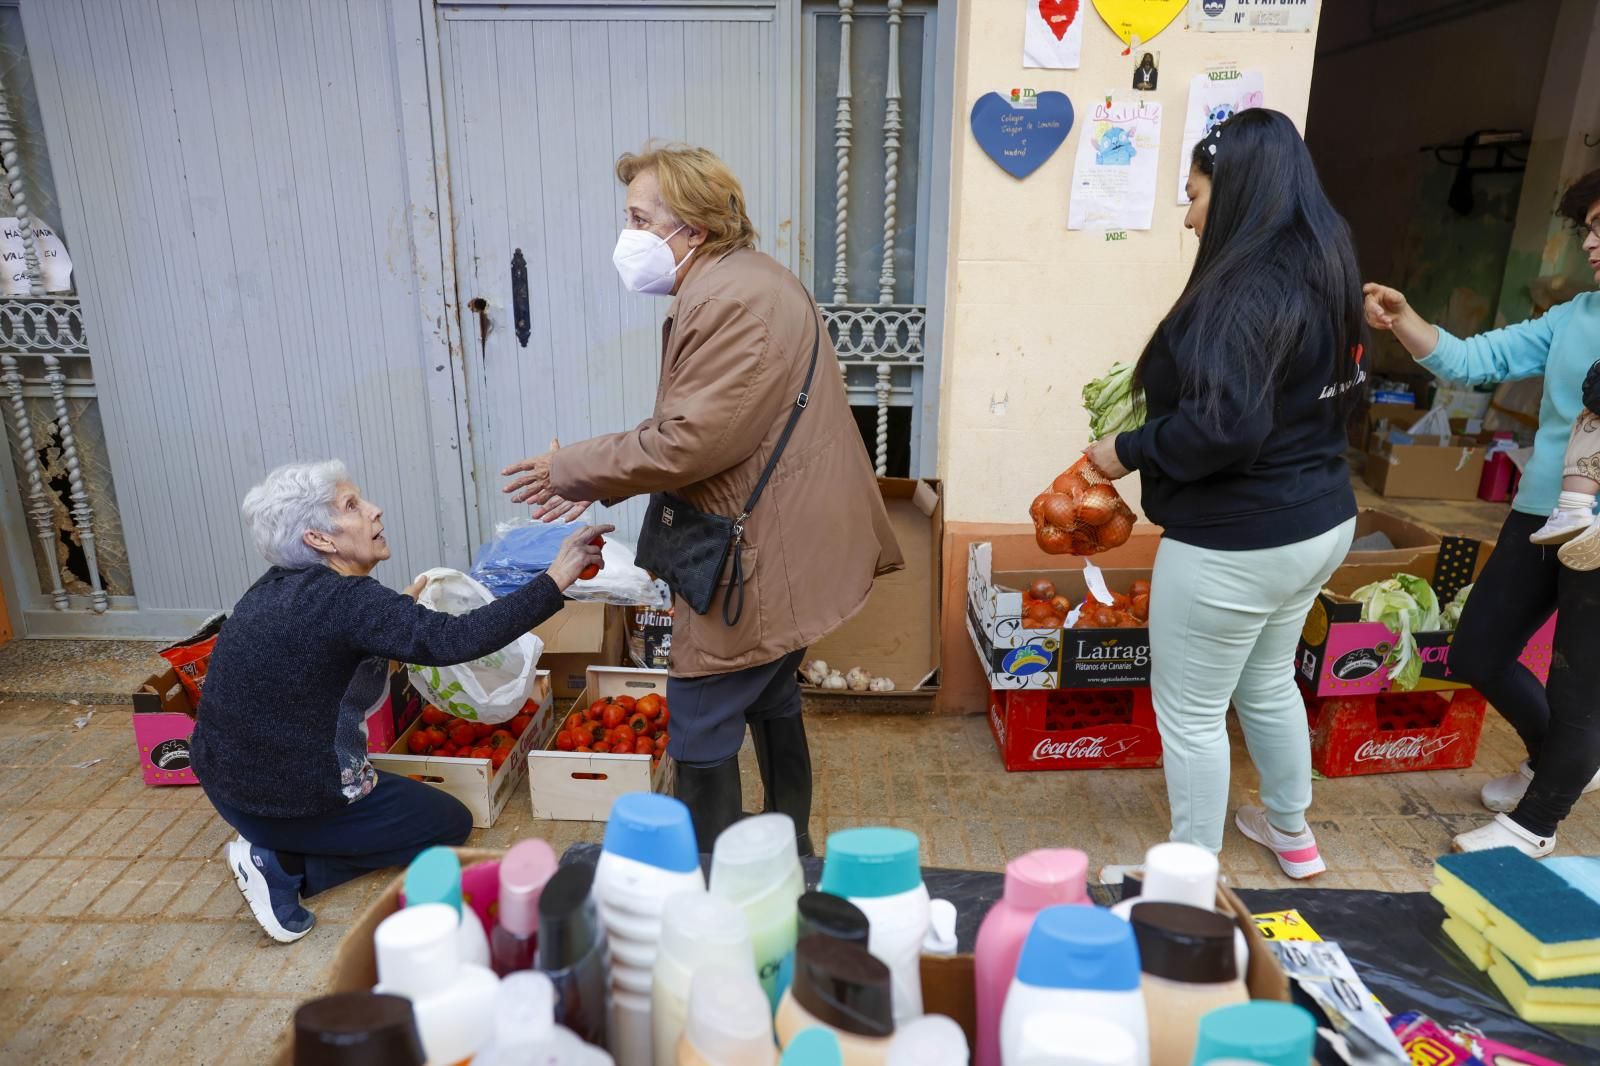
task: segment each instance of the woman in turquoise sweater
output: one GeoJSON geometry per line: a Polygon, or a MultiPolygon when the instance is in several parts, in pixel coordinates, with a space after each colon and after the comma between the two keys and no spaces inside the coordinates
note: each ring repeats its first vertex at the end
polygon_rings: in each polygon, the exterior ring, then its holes
{"type": "MultiPolygon", "coordinates": [[[[1481,793],[1485,806],[1500,813],[1487,825],[1458,835],[1453,844],[1463,852],[1510,845],[1538,858],[1554,850],[1556,829],[1582,794],[1600,787],[1600,571],[1562,567],[1555,547],[1530,542],[1561,499],[1564,458],[1574,421],[1584,412],[1583,385],[1600,352],[1600,292],[1587,292],[1535,319],[1462,340],[1423,320],[1396,289],[1370,284],[1365,287],[1367,320],[1373,328],[1390,330],[1421,365],[1442,379],[1475,385],[1544,376],[1544,391],[1534,449],[1501,536],[1467,603],[1450,653],[1451,667],[1456,676],[1480,690],[1517,731],[1529,755],[1516,773],[1486,783],[1481,793]],[[1529,637],[1558,609],[1550,676],[1544,685],[1517,660],[1529,637]]],[[[1600,283],[1600,173],[1599,169],[1577,180],[1563,197],[1558,211],[1580,234],[1596,279],[1600,283]]]]}

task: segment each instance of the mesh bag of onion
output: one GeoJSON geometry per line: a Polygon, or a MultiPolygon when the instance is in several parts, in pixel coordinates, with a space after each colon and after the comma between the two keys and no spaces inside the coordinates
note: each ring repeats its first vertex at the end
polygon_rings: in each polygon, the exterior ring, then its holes
{"type": "Polygon", "coordinates": [[[1056,478],[1050,488],[1035,498],[1029,510],[1034,523],[1037,543],[1043,551],[1052,554],[1092,555],[1124,544],[1130,537],[1136,517],[1111,483],[1084,456],[1056,478]]]}

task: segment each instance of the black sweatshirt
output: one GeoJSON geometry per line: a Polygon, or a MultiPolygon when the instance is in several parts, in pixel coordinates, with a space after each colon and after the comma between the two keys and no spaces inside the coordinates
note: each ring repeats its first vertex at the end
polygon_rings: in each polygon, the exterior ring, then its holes
{"type": "MultiPolygon", "coordinates": [[[[1186,391],[1180,369],[1201,339],[1183,336],[1164,323],[1153,339],[1143,374],[1148,420],[1140,429],[1120,434],[1114,443],[1121,464],[1141,473],[1143,510],[1172,539],[1198,547],[1225,550],[1250,550],[1278,547],[1316,537],[1354,517],[1356,510],[1345,454],[1344,406],[1328,379],[1330,332],[1324,327],[1314,328],[1267,397],[1255,403],[1236,382],[1219,396],[1220,421],[1207,418],[1198,399],[1186,391]]],[[[1356,388],[1364,375],[1357,365],[1344,389],[1356,388]]]]}
{"type": "Polygon", "coordinates": [[[389,659],[416,665],[449,665],[472,661],[504,647],[560,610],[564,598],[546,573],[509,595],[458,617],[430,610],[368,577],[344,577],[324,565],[303,569],[271,568],[246,592],[220,632],[209,663],[192,743],[192,764],[207,794],[240,811],[264,817],[307,817],[333,811],[370,793],[377,779],[367,757],[366,713],[385,697],[389,659]]]}

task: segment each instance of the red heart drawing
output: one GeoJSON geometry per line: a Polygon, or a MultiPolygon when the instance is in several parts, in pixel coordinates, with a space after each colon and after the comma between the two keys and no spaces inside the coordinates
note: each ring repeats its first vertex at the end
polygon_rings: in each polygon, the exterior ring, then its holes
{"type": "Polygon", "coordinates": [[[1059,41],[1063,40],[1067,32],[1077,17],[1079,9],[1079,0],[1039,0],[1038,6],[1040,14],[1047,26],[1059,41]]]}

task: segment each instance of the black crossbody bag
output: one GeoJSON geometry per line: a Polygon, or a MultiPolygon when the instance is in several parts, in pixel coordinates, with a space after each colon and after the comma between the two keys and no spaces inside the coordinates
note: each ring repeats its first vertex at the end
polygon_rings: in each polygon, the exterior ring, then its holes
{"type": "Polygon", "coordinates": [[[712,605],[720,575],[732,556],[730,576],[722,612],[724,622],[730,627],[739,623],[744,605],[746,577],[738,550],[743,539],[745,525],[771,477],[803,411],[806,407],[820,348],[820,315],[815,316],[816,329],[810,363],[803,385],[773,453],[740,514],[735,518],[704,512],[671,492],[652,493],[641,529],[635,563],[662,580],[698,614],[707,614],[712,605]]]}

